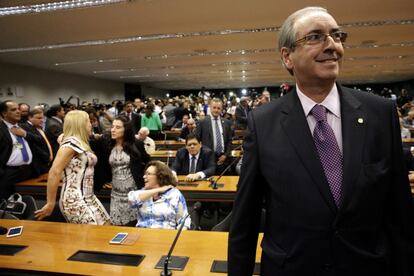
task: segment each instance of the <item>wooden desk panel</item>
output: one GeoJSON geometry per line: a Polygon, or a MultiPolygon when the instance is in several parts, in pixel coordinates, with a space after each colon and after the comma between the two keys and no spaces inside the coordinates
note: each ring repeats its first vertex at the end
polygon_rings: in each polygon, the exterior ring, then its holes
{"type": "MultiPolygon", "coordinates": [[[[157,150],[157,151],[164,150],[177,150],[183,147],[185,147],[185,143],[184,141],[168,140],[156,140],[155,143],[157,150]]],[[[240,140],[233,140],[232,143],[232,148],[236,148],[243,144],[243,140],[238,139],[240,140]]]]}
{"type": "MultiPolygon", "coordinates": [[[[6,239],[5,235],[0,236],[0,244],[6,244],[27,245],[28,247],[13,256],[0,256],[0,267],[4,268],[65,273],[91,275],[159,275],[160,270],[153,268],[162,255],[166,255],[176,234],[176,230],[145,229],[130,227],[81,225],[62,223],[42,222],[34,221],[0,220],[1,225],[7,228],[20,225],[24,226],[23,232],[21,236],[6,239]],[[85,250],[112,253],[141,254],[146,256],[138,267],[68,261],[66,259],[79,250],[85,250]],[[140,235],[134,245],[109,245],[109,241],[117,232],[126,232],[140,235]]],[[[222,232],[184,231],[177,243],[173,253],[174,256],[186,256],[190,257],[184,271],[174,271],[172,275],[224,275],[217,273],[209,273],[213,260],[227,260],[227,245],[228,233],[222,232]]],[[[260,260],[261,249],[258,245],[256,260],[260,260]]]]}

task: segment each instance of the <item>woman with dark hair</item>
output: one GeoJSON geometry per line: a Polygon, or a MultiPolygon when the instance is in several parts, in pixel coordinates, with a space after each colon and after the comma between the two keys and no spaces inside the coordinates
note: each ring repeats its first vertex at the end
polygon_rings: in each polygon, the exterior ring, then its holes
{"type": "Polygon", "coordinates": [[[144,186],[143,175],[145,164],[149,160],[149,156],[145,151],[143,143],[135,139],[131,123],[126,116],[118,116],[113,120],[111,131],[111,142],[110,144],[111,152],[109,156],[109,163],[111,167],[112,175],[112,186],[110,208],[110,214],[112,225],[135,225],[137,214],[130,206],[128,202],[128,193],[133,190],[139,189],[144,186]]]}
{"type": "Polygon", "coordinates": [[[162,124],[159,116],[157,112],[154,112],[154,106],[152,103],[148,103],[145,109],[145,113],[141,118],[141,127],[147,127],[150,131],[150,136],[152,139],[156,140],[163,139],[160,136],[162,128],[162,124]]]}
{"type": "MultiPolygon", "coordinates": [[[[167,165],[160,161],[152,161],[147,164],[144,176],[145,185],[143,189],[129,192],[128,197],[129,201],[132,206],[138,209],[137,227],[150,228],[176,229],[182,222],[188,213],[186,202],[184,197],[179,190],[175,187],[176,183],[174,175],[167,165]]],[[[189,229],[191,225],[191,220],[188,216],[184,223],[184,228],[189,229]]]]}

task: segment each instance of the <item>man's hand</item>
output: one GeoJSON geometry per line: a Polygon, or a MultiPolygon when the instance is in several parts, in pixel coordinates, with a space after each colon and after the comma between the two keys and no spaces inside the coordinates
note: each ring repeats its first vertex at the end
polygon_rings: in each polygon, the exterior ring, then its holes
{"type": "Polygon", "coordinates": [[[189,174],[185,177],[185,181],[195,181],[199,179],[200,179],[200,175],[196,173],[192,174],[189,174]]]}
{"type": "Polygon", "coordinates": [[[222,155],[218,158],[217,165],[221,165],[224,164],[225,161],[227,157],[225,156],[227,155],[222,155]]]}
{"type": "Polygon", "coordinates": [[[23,129],[19,127],[12,127],[10,130],[10,132],[16,136],[23,137],[27,136],[26,135],[26,131],[23,129]]]}

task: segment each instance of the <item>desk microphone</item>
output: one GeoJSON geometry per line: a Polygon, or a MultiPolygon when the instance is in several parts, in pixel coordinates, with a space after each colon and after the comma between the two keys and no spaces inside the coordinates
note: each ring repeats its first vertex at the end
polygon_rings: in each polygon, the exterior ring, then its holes
{"type": "Polygon", "coordinates": [[[164,134],[164,139],[163,143],[166,149],[168,150],[168,147],[166,143],[167,137],[167,133],[165,132],[160,132],[164,134]]]}
{"type": "MultiPolygon", "coordinates": [[[[217,183],[221,178],[240,158],[241,157],[235,157],[233,161],[228,165],[218,177],[215,181],[213,177],[210,177],[209,179],[210,183],[209,187],[211,187],[213,189],[218,189],[219,187],[219,185],[217,183]]],[[[242,147],[242,145],[239,146],[234,149],[235,150],[236,150],[242,147]]]]}
{"type": "Polygon", "coordinates": [[[214,177],[210,177],[209,179],[210,183],[209,187],[211,187],[213,189],[218,189],[219,187],[219,185],[217,183],[221,178],[240,158],[241,157],[236,157],[223,171],[218,177],[217,179],[214,179],[214,177]]]}
{"type": "Polygon", "coordinates": [[[181,222],[180,227],[179,225],[178,231],[173,242],[169,251],[164,261],[164,267],[163,271],[161,271],[160,275],[163,276],[170,276],[173,274],[172,273],[168,268],[169,263],[172,256],[171,255],[173,251],[177,241],[181,233],[183,227],[187,218],[195,211],[200,209],[201,208],[201,204],[200,202],[196,202],[193,206],[193,207],[192,211],[187,214],[181,222]]]}

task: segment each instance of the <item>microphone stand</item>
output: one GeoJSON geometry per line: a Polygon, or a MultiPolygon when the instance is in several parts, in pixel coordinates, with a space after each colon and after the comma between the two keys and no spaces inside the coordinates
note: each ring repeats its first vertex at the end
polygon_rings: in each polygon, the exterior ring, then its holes
{"type": "Polygon", "coordinates": [[[181,233],[183,227],[187,218],[195,211],[201,208],[201,204],[200,202],[196,202],[193,207],[193,210],[186,215],[182,221],[180,225],[177,233],[174,240],[172,245],[164,261],[164,267],[163,271],[161,271],[160,275],[163,276],[170,276],[173,274],[172,273],[168,268],[169,263],[171,258],[171,255],[174,249],[178,239],[181,233]]]}
{"type": "Polygon", "coordinates": [[[223,171],[218,177],[215,181],[213,177],[212,177],[208,180],[210,180],[210,184],[209,187],[211,187],[213,189],[218,189],[219,187],[217,183],[221,178],[240,158],[241,157],[236,157],[223,171]]]}

